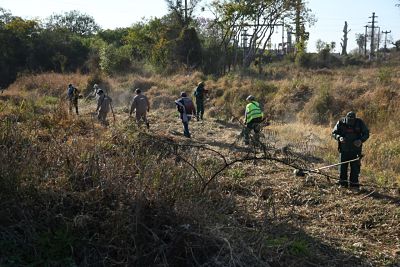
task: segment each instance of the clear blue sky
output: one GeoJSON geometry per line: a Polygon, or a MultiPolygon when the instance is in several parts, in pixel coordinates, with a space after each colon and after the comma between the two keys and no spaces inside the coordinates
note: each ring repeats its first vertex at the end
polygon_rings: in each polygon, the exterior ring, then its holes
{"type": "MultiPolygon", "coordinates": [[[[308,0],[309,5],[318,20],[316,24],[309,29],[310,33],[310,38],[308,48],[309,51],[315,51],[315,44],[318,39],[328,42],[335,41],[337,44],[336,52],[340,50],[340,41],[345,20],[348,22],[350,31],[349,36],[349,50],[356,48],[355,33],[364,33],[364,26],[369,21],[373,11],[378,16],[377,20],[381,30],[392,30],[391,36],[393,40],[400,40],[400,8],[395,7],[397,0],[308,0]]],[[[164,0],[115,0],[111,1],[95,0],[1,0],[0,7],[10,10],[12,14],[26,18],[45,18],[49,16],[53,13],[61,13],[72,10],[78,10],[94,17],[97,23],[103,28],[127,27],[133,23],[139,21],[144,17],[148,18],[153,17],[159,17],[167,13],[167,7],[164,0]]],[[[279,42],[281,34],[278,30],[274,37],[273,41],[279,42]]],[[[203,0],[202,5],[208,0],[203,0]]],[[[202,17],[202,14],[198,13],[196,14],[202,17]]]]}

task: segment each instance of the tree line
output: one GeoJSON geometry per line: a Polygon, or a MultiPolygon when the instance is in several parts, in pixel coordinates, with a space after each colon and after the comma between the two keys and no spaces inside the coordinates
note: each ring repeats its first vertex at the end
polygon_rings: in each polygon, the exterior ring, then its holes
{"type": "Polygon", "coordinates": [[[100,71],[108,75],[133,71],[147,67],[159,72],[173,72],[182,69],[198,69],[207,74],[219,75],[238,67],[247,67],[253,62],[266,60],[267,47],[272,35],[282,21],[286,20],[285,28],[292,27],[296,35],[297,52],[303,52],[309,34],[305,30],[305,23],[313,21],[313,17],[303,0],[237,0],[215,1],[207,7],[216,17],[212,19],[194,16],[194,10],[199,1],[190,1],[190,7],[183,6],[182,1],[166,0],[169,12],[161,18],[153,18],[135,23],[131,27],[102,30],[93,17],[75,10],[59,14],[54,14],[48,18],[40,20],[23,19],[0,7],[0,86],[5,87],[16,79],[18,73],[51,71],[58,72],[77,72],[87,73],[100,71]],[[242,43],[244,31],[247,31],[246,43],[242,43]]]}

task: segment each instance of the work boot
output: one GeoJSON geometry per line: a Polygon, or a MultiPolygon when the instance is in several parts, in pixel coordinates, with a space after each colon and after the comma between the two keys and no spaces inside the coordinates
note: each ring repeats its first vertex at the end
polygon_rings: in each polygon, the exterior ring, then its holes
{"type": "Polygon", "coordinates": [[[350,183],[350,188],[356,189],[360,189],[360,187],[359,183],[351,182],[350,183]]]}
{"type": "Polygon", "coordinates": [[[348,185],[348,181],[344,180],[340,180],[337,184],[338,185],[341,187],[346,187],[347,189],[348,185]]]}

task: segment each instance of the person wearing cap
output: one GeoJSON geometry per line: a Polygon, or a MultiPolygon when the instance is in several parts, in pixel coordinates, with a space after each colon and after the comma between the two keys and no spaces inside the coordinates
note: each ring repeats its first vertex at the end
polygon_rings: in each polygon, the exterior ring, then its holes
{"type": "Polygon", "coordinates": [[[181,92],[180,97],[179,99],[175,100],[175,103],[177,107],[177,109],[180,114],[180,118],[181,118],[184,129],[184,136],[191,138],[191,135],[189,129],[189,120],[190,122],[192,116],[196,116],[196,109],[191,99],[187,96],[186,92],[181,92]]]}
{"type": "Polygon", "coordinates": [[[98,86],[98,84],[94,84],[93,87],[93,91],[92,91],[86,96],[85,100],[88,100],[90,98],[95,98],[97,101],[99,97],[98,91],[100,90],[103,90],[103,93],[107,93],[105,91],[98,86]]]}
{"type": "Polygon", "coordinates": [[[197,111],[196,116],[197,120],[203,120],[204,110],[204,100],[205,96],[208,92],[205,88],[205,84],[202,80],[201,82],[199,82],[194,92],[194,94],[196,101],[196,107],[197,111]]]}
{"type": "Polygon", "coordinates": [[[149,123],[147,119],[147,112],[149,112],[150,108],[150,104],[148,98],[144,95],[143,95],[141,91],[138,87],[135,91],[136,95],[133,99],[131,107],[129,116],[132,116],[132,114],[135,110],[136,120],[136,121],[140,127],[140,125],[142,120],[146,125],[147,128],[149,128],[149,123]]]}
{"type": "Polygon", "coordinates": [[[99,98],[98,91],[101,90],[98,85],[99,84],[94,84],[93,89],[93,96],[97,98],[98,96],[99,98]]]}
{"type": "Polygon", "coordinates": [[[259,134],[261,130],[260,124],[262,123],[264,116],[263,112],[260,105],[256,100],[255,102],[255,97],[251,95],[249,95],[245,100],[249,103],[246,105],[245,112],[245,117],[244,122],[246,126],[243,133],[244,135],[244,141],[247,146],[249,143],[249,135],[252,130],[254,131],[256,141],[259,141],[259,134]]]}
{"type": "MultiPolygon", "coordinates": [[[[362,119],[356,117],[356,112],[351,111],[346,114],[346,116],[338,121],[332,131],[332,137],[338,141],[338,148],[340,155],[340,163],[361,157],[362,149],[362,145],[369,137],[369,130],[362,119]]],[[[341,164],[339,167],[340,176],[339,183],[342,186],[359,188],[359,176],[361,164],[359,159],[356,161],[350,162],[350,181],[348,181],[348,167],[349,163],[341,164]]]]}
{"type": "Polygon", "coordinates": [[[107,123],[106,119],[109,111],[112,110],[112,101],[111,97],[110,97],[104,93],[102,89],[99,89],[97,93],[99,97],[97,103],[97,107],[96,112],[98,112],[98,119],[102,124],[106,125],[107,123]]]}

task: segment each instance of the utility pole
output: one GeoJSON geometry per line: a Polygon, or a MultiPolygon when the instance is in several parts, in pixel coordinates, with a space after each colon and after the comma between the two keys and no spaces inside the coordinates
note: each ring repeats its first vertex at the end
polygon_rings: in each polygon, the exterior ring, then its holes
{"type": "Polygon", "coordinates": [[[378,28],[378,35],[377,39],[378,37],[377,42],[377,53],[376,57],[379,58],[379,54],[380,42],[381,38],[380,40],[381,33],[380,35],[380,27],[376,27],[378,28]]]}
{"type": "Polygon", "coordinates": [[[243,30],[243,33],[241,34],[242,38],[243,55],[243,65],[244,65],[246,54],[248,37],[249,37],[253,36],[251,34],[247,34],[247,30],[245,27],[243,30]]]}
{"type": "Polygon", "coordinates": [[[371,17],[369,18],[372,18],[372,22],[368,22],[371,23],[372,23],[371,29],[372,27],[371,34],[371,41],[370,48],[371,52],[370,50],[371,60],[374,55],[374,35],[375,27],[375,23],[377,23],[377,21],[375,21],[375,18],[377,18],[377,16],[375,16],[375,12],[373,12],[371,17]]]}
{"type": "Polygon", "coordinates": [[[185,24],[187,27],[187,21],[188,23],[187,18],[187,0],[185,0],[185,24]]]}
{"type": "Polygon", "coordinates": [[[385,40],[384,47],[386,53],[387,45],[387,34],[392,32],[390,31],[382,31],[382,34],[385,34],[385,40]]]}
{"type": "Polygon", "coordinates": [[[366,58],[367,52],[367,35],[368,25],[364,26],[365,28],[364,44],[364,55],[366,58]]]}
{"type": "Polygon", "coordinates": [[[284,28],[284,20],[282,20],[282,55],[286,54],[285,53],[285,46],[284,37],[285,33],[284,28]]]}
{"type": "Polygon", "coordinates": [[[286,53],[288,54],[292,52],[292,33],[291,29],[288,28],[287,31],[287,49],[286,53]]]}

